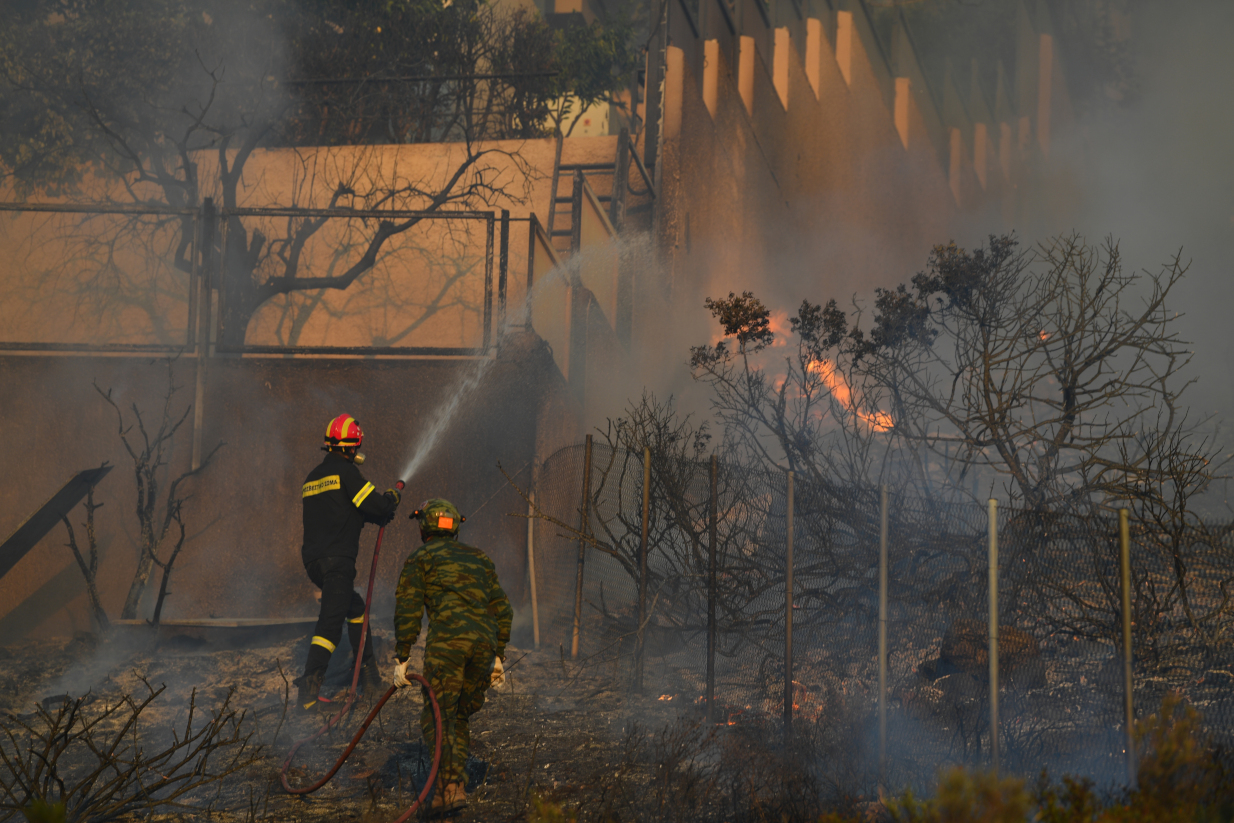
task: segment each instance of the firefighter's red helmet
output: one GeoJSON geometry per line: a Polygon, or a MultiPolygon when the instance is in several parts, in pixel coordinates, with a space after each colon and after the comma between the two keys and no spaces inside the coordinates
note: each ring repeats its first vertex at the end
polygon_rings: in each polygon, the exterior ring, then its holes
{"type": "Polygon", "coordinates": [[[329,422],[325,435],[323,449],[337,448],[341,447],[348,448],[359,448],[362,442],[363,434],[357,421],[351,416],[343,413],[329,422]]]}

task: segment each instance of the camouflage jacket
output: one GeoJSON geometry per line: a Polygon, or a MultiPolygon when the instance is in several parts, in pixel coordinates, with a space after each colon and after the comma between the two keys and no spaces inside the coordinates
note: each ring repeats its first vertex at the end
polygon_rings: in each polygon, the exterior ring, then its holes
{"type": "Polygon", "coordinates": [[[442,536],[431,539],[408,557],[403,568],[396,591],[395,627],[397,659],[406,660],[419,635],[422,614],[427,610],[429,621],[428,641],[465,638],[487,642],[498,656],[503,656],[510,634],[513,611],[508,599],[499,583],[494,565],[482,550],[442,536]]]}

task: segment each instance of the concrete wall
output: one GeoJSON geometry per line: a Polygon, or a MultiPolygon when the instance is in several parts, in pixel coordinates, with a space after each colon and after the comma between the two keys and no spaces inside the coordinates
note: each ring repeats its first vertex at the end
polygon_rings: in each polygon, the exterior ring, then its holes
{"type": "MultiPolygon", "coordinates": [[[[226,442],[213,465],[187,485],[192,497],[184,508],[190,536],[172,577],[166,617],[314,615],[314,590],[298,559],[302,535],[299,487],[322,453],[318,450],[326,421],[343,410],[356,416],[365,429],[365,474],[380,490],[394,484],[431,412],[474,361],[453,359],[373,360],[237,358],[210,361],[203,443],[226,442]]],[[[131,422],[131,404],[141,407],[147,426],[157,423],[167,382],[165,361],[103,356],[7,356],[0,359],[0,381],[7,399],[0,407],[0,427],[21,434],[23,448],[10,450],[0,482],[0,534],[7,535],[76,471],[109,461],[117,466],[98,488],[98,530],[103,555],[99,573],[103,606],[113,618],[119,615],[137,559],[136,489],[132,464],[119,439],[115,414],[92,387],[110,388],[131,422]]],[[[420,540],[405,516],[429,495],[450,498],[468,518],[461,535],[490,553],[513,600],[525,599],[526,521],[506,514],[526,510],[496,467],[500,463],[526,487],[535,449],[543,456],[578,437],[574,404],[548,353],[532,339],[518,338],[505,348],[474,397],[468,399],[421,474],[411,479],[400,515],[387,531],[376,592],[379,614],[391,614],[394,582],[404,559],[420,540]]],[[[10,639],[28,632],[62,634],[90,628],[83,584],[59,526],[0,581],[0,635],[10,639]]],[[[174,363],[174,413],[191,403],[195,361],[186,358],[174,363]]],[[[177,434],[168,467],[174,476],[188,466],[192,417],[177,434]]],[[[362,537],[359,585],[363,585],[376,531],[369,526],[362,537]]],[[[85,519],[81,506],[71,515],[75,525],[85,519]]],[[[147,596],[142,616],[149,616],[154,598],[147,596]]]]}
{"type": "Polygon", "coordinates": [[[661,158],[660,245],[671,269],[668,292],[697,304],[702,297],[750,287],[772,302],[837,299],[904,281],[923,266],[932,245],[954,239],[980,240],[987,231],[1011,231],[1033,211],[1050,207],[1040,192],[1048,186],[1050,134],[1071,123],[1070,106],[1044,9],[1028,0],[1017,23],[1019,47],[1014,78],[999,81],[999,100],[987,102],[977,86],[962,95],[949,75],[931,88],[918,65],[909,35],[897,24],[889,51],[879,44],[860,3],[817,3],[778,29],[746,14],[726,29],[712,7],[717,0],[702,0],[702,22],[673,25],[672,15],[690,18],[679,0],[672,0],[660,120],[649,128],[661,158]]]}

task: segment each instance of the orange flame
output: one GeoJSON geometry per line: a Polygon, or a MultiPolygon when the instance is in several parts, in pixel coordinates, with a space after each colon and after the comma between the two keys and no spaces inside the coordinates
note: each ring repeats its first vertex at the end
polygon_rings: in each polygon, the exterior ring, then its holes
{"type": "Polygon", "coordinates": [[[782,347],[787,345],[787,337],[792,334],[787,311],[780,310],[770,311],[769,319],[769,327],[775,336],[772,346],[774,348],[782,347]]]}
{"type": "Polygon", "coordinates": [[[857,408],[853,400],[851,389],[844,377],[836,368],[834,362],[827,360],[813,360],[805,366],[809,372],[817,374],[837,401],[848,408],[861,420],[877,432],[889,431],[895,425],[889,413],[881,411],[870,413],[864,412],[857,408]]]}

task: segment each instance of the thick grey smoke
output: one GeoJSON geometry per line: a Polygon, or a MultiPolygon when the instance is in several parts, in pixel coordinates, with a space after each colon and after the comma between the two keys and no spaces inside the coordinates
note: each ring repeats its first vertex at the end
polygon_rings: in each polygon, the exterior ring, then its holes
{"type": "Polygon", "coordinates": [[[1142,93],[1134,103],[1099,112],[1080,120],[1072,135],[1059,135],[1057,158],[1074,177],[1069,190],[1078,194],[1078,202],[1059,202],[1035,224],[1017,227],[1026,240],[1075,229],[1095,241],[1109,234],[1119,241],[1128,266],[1154,270],[1181,248],[1192,267],[1172,303],[1186,317],[1180,332],[1194,344],[1196,385],[1188,393],[1193,410],[1234,418],[1234,347],[1229,334],[1229,308],[1234,301],[1234,164],[1228,155],[1234,134],[1234,108],[1230,85],[1234,74],[1234,5],[1218,0],[1192,0],[1178,3],[1143,3],[1132,9],[1131,37],[1142,93]]]}

